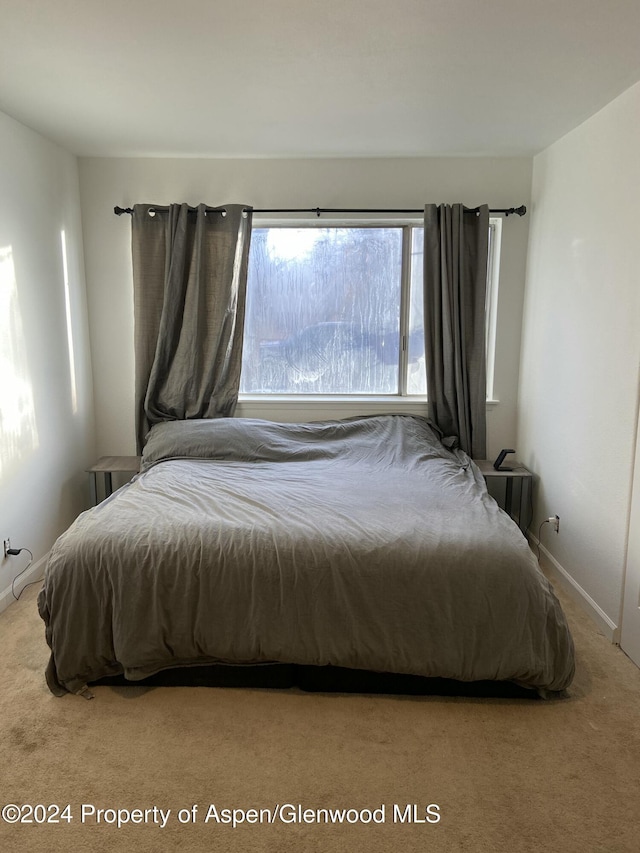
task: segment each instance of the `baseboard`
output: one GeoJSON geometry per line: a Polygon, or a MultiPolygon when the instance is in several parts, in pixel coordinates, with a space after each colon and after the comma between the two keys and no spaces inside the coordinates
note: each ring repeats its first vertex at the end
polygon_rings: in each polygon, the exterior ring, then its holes
{"type": "Polygon", "coordinates": [[[591,597],[529,530],[526,535],[536,550],[539,549],[541,566],[548,572],[552,580],[557,581],[570,596],[592,619],[604,635],[614,644],[619,644],[620,636],[620,629],[607,615],[591,597]]]}
{"type": "MultiPolygon", "coordinates": [[[[23,588],[28,584],[35,581],[43,575],[45,566],[49,555],[49,552],[40,559],[31,565],[19,579],[15,584],[15,589],[16,595],[20,595],[23,588]]],[[[0,593],[0,613],[7,609],[11,604],[15,602],[11,586],[0,593]]]]}

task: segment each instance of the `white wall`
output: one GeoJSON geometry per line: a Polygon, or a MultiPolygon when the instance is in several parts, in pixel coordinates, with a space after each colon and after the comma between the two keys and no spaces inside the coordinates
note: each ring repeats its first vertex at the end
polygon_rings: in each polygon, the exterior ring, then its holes
{"type": "MultiPolygon", "coordinates": [[[[206,204],[245,203],[257,208],[360,207],[420,208],[427,202],[458,202],[474,205],[486,202],[493,207],[510,207],[529,202],[531,179],[531,159],[434,158],[430,159],[286,160],[114,159],[80,159],[80,179],[96,406],[98,454],[125,454],[134,452],[133,361],[133,305],[130,251],[130,219],[113,216],[114,205],[129,206],[137,202],[206,204]]],[[[521,317],[525,275],[528,217],[510,216],[504,225],[503,232],[495,394],[501,404],[488,410],[489,452],[493,454],[515,440],[521,317]]],[[[240,413],[251,414],[245,406],[240,413]]]]}
{"type": "MultiPolygon", "coordinates": [[[[93,400],[80,219],[77,159],[4,114],[0,114],[0,539],[10,538],[12,546],[30,548],[36,562],[44,556],[58,536],[81,510],[86,508],[88,499],[88,475],[83,471],[93,454],[93,400]],[[68,287],[65,283],[62,232],[66,245],[68,287]],[[73,364],[70,359],[69,332],[73,342],[73,364]]],[[[26,564],[26,554],[5,559],[0,551],[0,609],[12,600],[9,588],[14,577],[26,564]]]]}
{"type": "Polygon", "coordinates": [[[536,517],[532,528],[535,534],[542,519],[556,513],[562,518],[559,535],[543,527],[542,541],[552,556],[582,590],[596,602],[611,630],[618,624],[623,581],[640,362],[640,217],[638,210],[640,192],[640,87],[639,83],[534,159],[532,209],[519,396],[518,444],[524,459],[538,476],[536,517]]]}

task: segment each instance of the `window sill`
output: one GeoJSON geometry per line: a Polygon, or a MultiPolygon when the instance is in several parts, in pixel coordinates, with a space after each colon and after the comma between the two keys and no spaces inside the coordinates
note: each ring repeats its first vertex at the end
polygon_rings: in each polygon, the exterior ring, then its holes
{"type": "Polygon", "coordinates": [[[266,404],[277,403],[316,403],[320,404],[347,403],[370,403],[374,404],[385,403],[427,403],[427,397],[423,395],[402,396],[398,395],[363,395],[301,394],[239,394],[239,402],[262,403],[266,404]]]}
{"type": "MultiPolygon", "coordinates": [[[[376,405],[385,404],[398,405],[427,404],[428,398],[424,395],[412,395],[408,396],[392,395],[328,395],[266,394],[262,395],[254,394],[239,394],[238,402],[243,404],[260,405],[287,404],[291,405],[302,404],[307,404],[323,406],[337,404],[371,404],[376,405]]],[[[499,405],[500,401],[496,399],[486,399],[487,408],[499,405]]]]}
{"type": "MultiPolygon", "coordinates": [[[[284,422],[339,419],[360,416],[400,413],[427,416],[428,410],[427,398],[423,396],[390,396],[286,395],[240,395],[235,413],[236,417],[255,418],[284,422]]],[[[487,402],[487,409],[497,406],[498,400],[491,400],[487,402]]]]}

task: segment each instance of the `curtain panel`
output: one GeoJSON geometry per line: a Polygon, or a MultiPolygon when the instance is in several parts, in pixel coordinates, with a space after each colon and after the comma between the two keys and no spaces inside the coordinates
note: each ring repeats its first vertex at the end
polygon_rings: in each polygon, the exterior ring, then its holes
{"type": "Polygon", "coordinates": [[[150,427],[161,421],[232,416],[237,402],[240,377],[248,259],[252,218],[251,208],[245,205],[228,205],[211,209],[202,204],[195,209],[185,204],[173,204],[168,207],[137,203],[132,216],[132,251],[134,286],[136,439],[139,453],[150,427]]]}
{"type": "Polygon", "coordinates": [[[457,437],[460,447],[475,459],[486,458],[486,368],[485,309],[488,248],[489,212],[488,204],[471,210],[460,204],[448,205],[426,205],[424,221],[424,294],[425,346],[429,416],[446,435],[457,437]]]}

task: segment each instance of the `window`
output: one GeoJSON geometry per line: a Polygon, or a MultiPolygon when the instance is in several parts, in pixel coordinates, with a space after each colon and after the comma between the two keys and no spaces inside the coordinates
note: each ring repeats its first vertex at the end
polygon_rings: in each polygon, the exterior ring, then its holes
{"type": "MultiPolygon", "coordinates": [[[[423,228],[415,222],[353,223],[266,223],[254,222],[250,252],[242,370],[240,391],[242,395],[281,395],[425,397],[426,389],[422,294],[423,228]]],[[[487,306],[493,310],[492,319],[488,317],[488,331],[495,322],[494,298],[488,294],[487,306]]]]}

